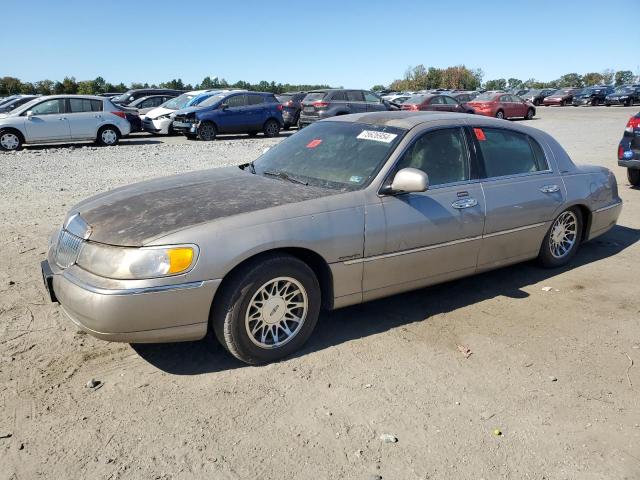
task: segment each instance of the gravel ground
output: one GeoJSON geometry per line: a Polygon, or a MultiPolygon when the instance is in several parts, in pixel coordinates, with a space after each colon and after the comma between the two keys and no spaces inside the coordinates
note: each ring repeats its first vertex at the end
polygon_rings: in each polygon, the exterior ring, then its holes
{"type": "Polygon", "coordinates": [[[248,367],[236,362],[217,345],[204,342],[138,346],[106,343],[77,332],[58,307],[45,300],[39,269],[48,235],[71,205],[89,195],[131,182],[181,172],[246,162],[280,139],[228,137],[209,143],[138,135],[111,149],[88,146],[31,147],[16,154],[0,154],[0,244],[0,479],[62,478],[369,479],[635,479],[640,478],[640,325],[636,271],[640,255],[640,190],[629,188],[624,170],[616,166],[616,147],[626,121],[635,110],[624,108],[539,108],[539,118],[527,123],[555,135],[577,162],[600,164],[614,169],[625,204],[618,228],[583,246],[569,268],[550,271],[525,264],[323,315],[309,344],[299,355],[268,367],[248,367]],[[100,382],[94,389],[85,386],[92,378],[100,382]],[[460,349],[468,348],[473,353],[467,359],[460,349]]]}

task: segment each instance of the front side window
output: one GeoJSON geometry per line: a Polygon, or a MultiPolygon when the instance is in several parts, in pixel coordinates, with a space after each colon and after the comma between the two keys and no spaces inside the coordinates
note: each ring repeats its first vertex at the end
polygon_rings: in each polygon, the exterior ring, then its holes
{"type": "Polygon", "coordinates": [[[238,95],[230,97],[229,97],[222,102],[225,103],[231,108],[237,107],[241,107],[246,105],[246,96],[244,95],[238,95]]]}
{"type": "Polygon", "coordinates": [[[542,149],[536,141],[524,134],[508,130],[488,128],[474,128],[474,133],[479,145],[484,162],[485,171],[488,178],[531,173],[547,170],[548,166],[542,149]]]}
{"type": "Polygon", "coordinates": [[[270,149],[254,162],[255,173],[273,178],[277,174],[285,174],[290,177],[306,182],[310,185],[346,191],[362,189],[379,170],[405,134],[407,130],[392,127],[346,122],[323,121],[315,123],[291,136],[270,149]]]}
{"type": "Polygon", "coordinates": [[[64,113],[65,110],[64,105],[64,99],[56,99],[52,100],[49,100],[36,105],[30,109],[33,115],[43,115],[64,113]]]}
{"type": "Polygon", "coordinates": [[[443,97],[445,103],[451,105],[457,105],[458,103],[454,98],[446,96],[443,97]]]}
{"type": "Polygon", "coordinates": [[[432,105],[440,105],[445,103],[444,98],[440,96],[437,96],[433,98],[430,103],[432,105]]]}
{"type": "Polygon", "coordinates": [[[461,128],[449,128],[426,133],[415,142],[404,155],[396,167],[396,171],[405,168],[418,168],[427,174],[429,178],[429,186],[435,186],[470,180],[470,173],[469,158],[464,133],[461,128]]]}
{"type": "Polygon", "coordinates": [[[364,93],[365,101],[372,103],[380,103],[381,99],[374,94],[370,92],[366,91],[364,93]]]}

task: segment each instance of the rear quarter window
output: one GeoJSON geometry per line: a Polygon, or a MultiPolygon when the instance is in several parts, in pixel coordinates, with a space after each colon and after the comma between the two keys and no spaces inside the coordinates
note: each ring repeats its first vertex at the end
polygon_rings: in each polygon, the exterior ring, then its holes
{"type": "Polygon", "coordinates": [[[333,101],[345,101],[347,100],[347,96],[345,91],[336,91],[332,93],[330,100],[333,101]]]}
{"type": "Polygon", "coordinates": [[[548,170],[548,165],[543,150],[537,142],[527,135],[521,133],[508,130],[488,128],[473,128],[475,137],[479,145],[485,169],[486,177],[490,178],[531,173],[548,170]]]}

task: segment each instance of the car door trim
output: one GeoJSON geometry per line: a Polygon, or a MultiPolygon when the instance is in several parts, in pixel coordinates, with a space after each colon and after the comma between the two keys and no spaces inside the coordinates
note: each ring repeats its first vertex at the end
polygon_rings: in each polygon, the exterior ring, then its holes
{"type": "MultiPolygon", "coordinates": [[[[544,226],[548,222],[541,222],[533,224],[520,227],[477,236],[464,238],[442,243],[421,247],[384,254],[344,261],[343,264],[350,265],[364,263],[393,257],[421,252],[444,247],[450,246],[482,239],[489,238],[544,226]]],[[[615,205],[605,208],[613,208],[615,205]]]]}

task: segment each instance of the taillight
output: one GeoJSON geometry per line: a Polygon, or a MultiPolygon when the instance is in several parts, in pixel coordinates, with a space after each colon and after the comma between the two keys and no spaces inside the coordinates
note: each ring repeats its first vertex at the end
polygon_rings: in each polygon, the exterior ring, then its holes
{"type": "Polygon", "coordinates": [[[111,113],[121,118],[126,119],[126,113],[123,111],[112,111],[111,113]]]}
{"type": "Polygon", "coordinates": [[[623,159],[624,153],[624,149],[621,143],[618,148],[618,159],[621,160],[623,159]]]}
{"type": "Polygon", "coordinates": [[[291,101],[287,101],[284,105],[288,107],[292,107],[293,105],[293,101],[289,100],[291,101]]]}
{"type": "Polygon", "coordinates": [[[282,104],[278,104],[276,108],[280,111],[282,111],[284,107],[283,106],[282,104]]]}
{"type": "Polygon", "coordinates": [[[631,117],[626,126],[625,131],[631,133],[633,133],[634,129],[640,129],[640,117],[634,117],[631,117]]]}
{"type": "Polygon", "coordinates": [[[329,104],[326,102],[321,102],[317,101],[319,102],[313,102],[312,105],[317,108],[326,108],[329,104]]]}

